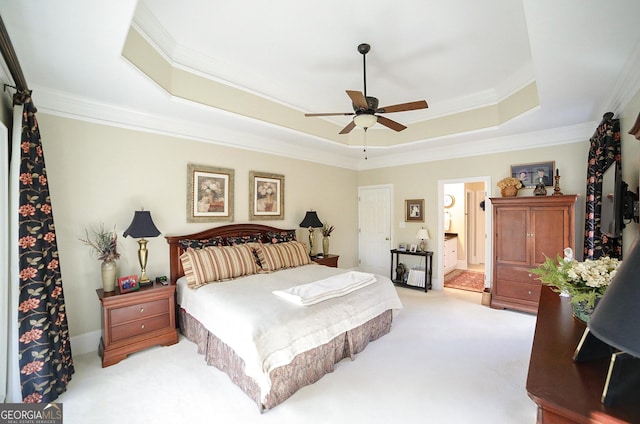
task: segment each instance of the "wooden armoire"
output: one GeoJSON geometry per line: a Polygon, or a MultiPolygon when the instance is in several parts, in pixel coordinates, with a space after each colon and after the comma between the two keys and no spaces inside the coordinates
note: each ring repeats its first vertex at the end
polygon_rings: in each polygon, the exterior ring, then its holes
{"type": "Polygon", "coordinates": [[[493,284],[491,300],[491,308],[509,308],[537,314],[541,285],[537,275],[530,272],[549,257],[563,256],[563,250],[570,246],[575,252],[575,206],[577,195],[561,195],[555,196],[505,197],[490,199],[493,206],[493,284]]]}

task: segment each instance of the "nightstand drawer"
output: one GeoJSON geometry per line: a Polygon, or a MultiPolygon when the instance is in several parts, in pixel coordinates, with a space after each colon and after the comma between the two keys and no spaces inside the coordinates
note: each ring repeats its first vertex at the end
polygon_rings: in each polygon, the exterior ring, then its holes
{"type": "Polygon", "coordinates": [[[111,342],[115,342],[135,336],[161,329],[169,327],[171,323],[169,314],[167,313],[162,315],[152,317],[130,322],[126,324],[113,326],[111,329],[111,342]]]}
{"type": "Polygon", "coordinates": [[[144,318],[168,312],[169,310],[168,299],[161,299],[159,300],[146,302],[141,304],[118,308],[110,310],[110,319],[111,325],[116,325],[130,321],[144,318]]]}

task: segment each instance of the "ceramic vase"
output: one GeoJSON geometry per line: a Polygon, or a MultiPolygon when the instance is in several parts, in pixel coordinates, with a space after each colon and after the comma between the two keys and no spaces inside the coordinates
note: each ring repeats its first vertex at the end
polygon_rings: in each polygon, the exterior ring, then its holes
{"type": "Polygon", "coordinates": [[[586,325],[589,321],[590,318],[594,311],[599,299],[596,299],[596,303],[592,306],[588,305],[587,301],[576,302],[572,302],[571,305],[574,318],[582,322],[586,325]]]}
{"type": "Polygon", "coordinates": [[[115,261],[103,261],[101,265],[101,272],[103,288],[104,292],[111,292],[115,291],[116,279],[117,270],[117,266],[115,261]]]}
{"type": "Polygon", "coordinates": [[[329,251],[329,238],[328,236],[324,236],[322,242],[323,251],[323,255],[326,257],[328,255],[329,251]]]}

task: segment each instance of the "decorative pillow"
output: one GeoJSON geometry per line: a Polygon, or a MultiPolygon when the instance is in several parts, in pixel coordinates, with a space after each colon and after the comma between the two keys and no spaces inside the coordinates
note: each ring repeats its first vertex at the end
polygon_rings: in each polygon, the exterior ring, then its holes
{"type": "Polygon", "coordinates": [[[193,249],[200,249],[205,247],[220,246],[224,246],[224,241],[222,237],[219,236],[208,239],[197,240],[193,239],[185,239],[179,240],[179,243],[184,250],[193,249]]]}
{"type": "Polygon", "coordinates": [[[226,280],[252,274],[258,273],[258,267],[255,260],[252,247],[245,245],[239,245],[237,246],[207,247],[199,250],[191,249],[184,252],[180,257],[187,281],[187,285],[192,288],[196,288],[209,283],[219,281],[226,280]]]}
{"type": "Polygon", "coordinates": [[[296,230],[286,230],[288,231],[272,232],[267,232],[267,238],[269,239],[270,243],[275,244],[285,242],[296,241],[296,230]]]}
{"type": "Polygon", "coordinates": [[[246,235],[242,236],[234,236],[226,237],[226,242],[228,246],[239,245],[249,243],[256,243],[261,241],[261,234],[257,233],[257,234],[246,235]]]}
{"type": "Polygon", "coordinates": [[[305,243],[294,241],[275,244],[260,244],[256,249],[257,254],[263,271],[268,272],[275,271],[284,268],[289,268],[303,265],[310,264],[311,260],[307,252],[305,243]]]}

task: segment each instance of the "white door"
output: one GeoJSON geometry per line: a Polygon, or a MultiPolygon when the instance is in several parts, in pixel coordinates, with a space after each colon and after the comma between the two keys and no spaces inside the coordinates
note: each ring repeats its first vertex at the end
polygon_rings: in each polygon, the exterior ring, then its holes
{"type": "Polygon", "coordinates": [[[392,186],[371,186],[369,187],[359,187],[358,191],[359,199],[359,267],[360,271],[389,275],[390,269],[390,250],[392,245],[391,234],[391,196],[392,186]]]}

